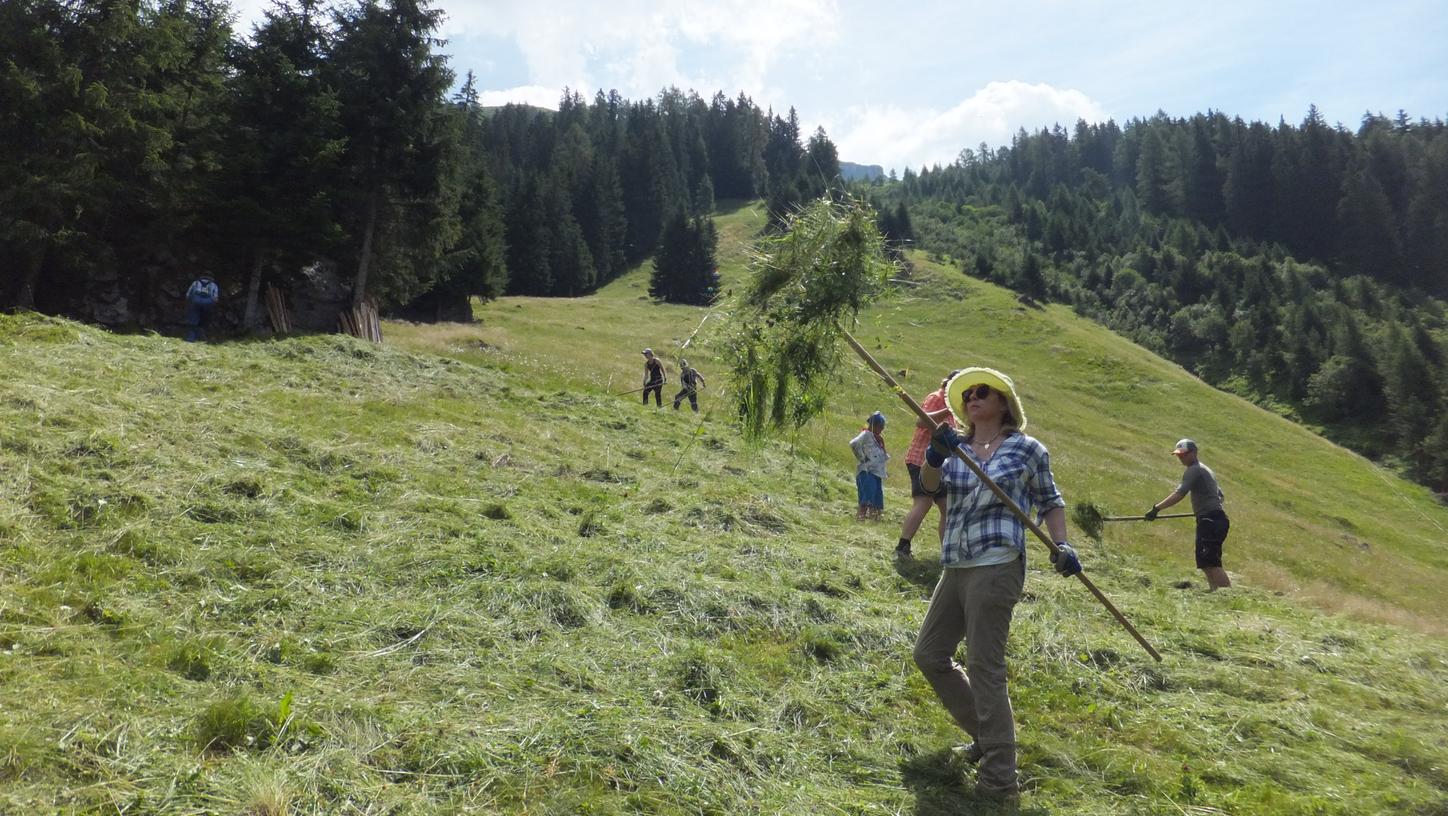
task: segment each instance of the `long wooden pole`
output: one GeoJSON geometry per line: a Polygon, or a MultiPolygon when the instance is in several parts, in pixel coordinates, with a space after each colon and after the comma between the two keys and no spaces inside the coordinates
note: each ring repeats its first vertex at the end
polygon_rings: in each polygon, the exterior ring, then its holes
{"type": "MultiPolygon", "coordinates": [[[[1104,521],[1112,522],[1125,521],[1143,521],[1148,520],[1143,516],[1112,517],[1108,516],[1101,519],[1104,521]]],[[[1159,519],[1184,518],[1195,518],[1194,514],[1166,514],[1155,516],[1159,519]]]]}
{"type": "MultiPolygon", "coordinates": [[[[1053,555],[1059,552],[1059,548],[1049,535],[1024,512],[985,472],[973,459],[958,447],[952,452],[967,465],[979,480],[1047,546],[1053,555]]],[[[841,332],[848,343],[859,355],[891,388],[914,413],[934,431],[938,425],[929,415],[869,353],[850,333],[841,327],[841,332]]],[[[1082,570],[1075,575],[1111,614],[1155,660],[1161,661],[1162,657],[1157,651],[1094,584],[1082,570]]]]}

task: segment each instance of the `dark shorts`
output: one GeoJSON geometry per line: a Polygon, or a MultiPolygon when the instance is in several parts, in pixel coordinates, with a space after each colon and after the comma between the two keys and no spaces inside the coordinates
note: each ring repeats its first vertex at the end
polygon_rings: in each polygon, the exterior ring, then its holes
{"type": "MultiPolygon", "coordinates": [[[[911,492],[912,497],[928,496],[932,495],[924,490],[921,484],[920,477],[922,466],[907,463],[907,470],[910,476],[911,492]]],[[[934,497],[937,502],[944,501],[944,494],[942,493],[934,497]]]]}
{"type": "Polygon", "coordinates": [[[1220,568],[1222,564],[1222,549],[1230,528],[1230,521],[1224,511],[1218,510],[1196,518],[1196,542],[1195,546],[1196,566],[1201,569],[1210,568],[1220,568]]]}

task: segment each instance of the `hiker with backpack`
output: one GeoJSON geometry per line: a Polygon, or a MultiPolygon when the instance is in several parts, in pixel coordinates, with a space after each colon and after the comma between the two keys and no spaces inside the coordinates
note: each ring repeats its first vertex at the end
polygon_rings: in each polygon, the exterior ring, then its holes
{"type": "Polygon", "coordinates": [[[879,520],[883,507],[883,480],[887,474],[886,465],[890,457],[885,448],[882,433],[886,422],[883,414],[877,411],[868,417],[866,426],[849,444],[857,461],[857,520],[879,520]]]}
{"type": "Polygon", "coordinates": [[[1197,567],[1203,571],[1210,592],[1231,586],[1231,581],[1222,565],[1222,552],[1224,543],[1230,529],[1230,521],[1223,508],[1224,496],[1213,470],[1200,461],[1198,445],[1193,439],[1184,438],[1177,442],[1172,452],[1184,469],[1182,480],[1178,487],[1164,499],[1154,504],[1144,517],[1148,521],[1155,521],[1159,512],[1173,506],[1189,495],[1196,520],[1195,554],[1197,567]]]}
{"type": "Polygon", "coordinates": [[[693,411],[698,413],[698,405],[697,390],[705,386],[705,381],[703,375],[689,365],[686,359],[680,357],[680,379],[682,388],[675,396],[673,402],[674,409],[678,410],[683,399],[687,397],[693,411]]]}
{"type": "Polygon", "coordinates": [[[209,324],[211,312],[219,299],[219,288],[211,277],[203,274],[189,286],[185,297],[187,305],[185,321],[188,328],[185,339],[188,342],[195,342],[206,338],[206,329],[209,324]]]}

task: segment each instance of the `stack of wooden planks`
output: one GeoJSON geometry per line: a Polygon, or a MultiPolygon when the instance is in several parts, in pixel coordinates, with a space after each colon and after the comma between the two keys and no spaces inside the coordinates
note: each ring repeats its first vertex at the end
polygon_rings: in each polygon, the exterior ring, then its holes
{"type": "Polygon", "coordinates": [[[358,305],[339,314],[339,322],[342,332],[358,338],[381,343],[382,337],[379,315],[375,301],[368,299],[358,305]]]}
{"type": "Polygon", "coordinates": [[[284,298],[280,291],[273,286],[268,285],[264,298],[267,312],[274,331],[277,335],[288,335],[292,330],[291,320],[287,310],[284,298]]]}

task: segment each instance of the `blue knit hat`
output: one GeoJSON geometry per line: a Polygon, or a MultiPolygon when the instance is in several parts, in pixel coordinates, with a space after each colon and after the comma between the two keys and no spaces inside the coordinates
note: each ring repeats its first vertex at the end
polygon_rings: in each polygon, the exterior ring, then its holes
{"type": "Polygon", "coordinates": [[[867,425],[873,425],[877,422],[883,428],[886,423],[886,418],[881,412],[876,411],[867,418],[867,425]]]}

